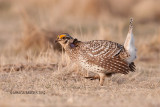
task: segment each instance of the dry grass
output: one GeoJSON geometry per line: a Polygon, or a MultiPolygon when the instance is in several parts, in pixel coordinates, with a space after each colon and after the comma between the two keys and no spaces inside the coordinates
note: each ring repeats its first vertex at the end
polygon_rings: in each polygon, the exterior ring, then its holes
{"type": "Polygon", "coordinates": [[[59,0],[28,0],[28,3],[24,0],[17,0],[13,1],[9,0],[0,2],[0,47],[0,107],[23,106],[52,106],[56,107],[61,106],[66,106],[70,107],[74,106],[87,107],[89,106],[94,107],[100,106],[104,107],[108,106],[112,107],[119,106],[133,107],[135,106],[139,107],[143,106],[148,107],[160,107],[160,77],[159,79],[160,71],[160,46],[159,15],[159,9],[157,5],[159,1],[132,0],[122,0],[121,5],[115,0],[100,1],[94,0],[80,0],[82,1],[72,0],[65,1],[59,0]],[[131,15],[135,17],[134,30],[136,45],[138,49],[138,57],[135,62],[137,71],[126,75],[117,74],[109,78],[107,78],[103,87],[99,86],[99,80],[87,80],[83,78],[87,72],[74,64],[63,51],[56,51],[61,48],[53,42],[59,33],[68,32],[83,41],[97,39],[105,39],[115,41],[123,44],[128,30],[128,20],[131,15]],[[25,91],[39,92],[36,94],[12,94],[16,91],[20,92],[25,91]]]}
{"type": "MultiPolygon", "coordinates": [[[[137,67],[136,72],[127,75],[123,75],[117,74],[110,78],[105,82],[105,86],[101,87],[99,84],[98,80],[92,81],[84,79],[82,75],[79,75],[84,71],[79,71],[75,68],[71,67],[72,64],[68,64],[64,63],[64,62],[59,62],[58,68],[52,65],[40,64],[35,65],[33,64],[21,65],[20,68],[22,69],[15,69],[15,65],[2,66],[6,68],[0,69],[5,71],[7,67],[10,68],[9,72],[1,72],[0,80],[1,82],[1,98],[4,98],[0,101],[1,106],[9,106],[13,105],[18,106],[24,106],[28,105],[37,106],[91,106],[95,107],[99,105],[104,106],[136,106],[145,106],[149,107],[154,106],[159,106],[160,104],[159,100],[160,86],[160,82],[159,78],[160,72],[159,73],[160,66],[157,64],[148,66],[149,64],[136,63],[137,67]],[[10,94],[11,92],[18,91],[45,91],[45,95],[43,94],[10,94]],[[10,103],[7,102],[10,101],[10,103]]],[[[68,60],[67,58],[62,60],[68,60]]]]}

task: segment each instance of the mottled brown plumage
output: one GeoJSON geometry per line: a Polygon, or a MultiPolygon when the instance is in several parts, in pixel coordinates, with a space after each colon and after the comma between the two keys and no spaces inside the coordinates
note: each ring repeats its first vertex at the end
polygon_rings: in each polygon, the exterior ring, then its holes
{"type": "Polygon", "coordinates": [[[84,60],[84,63],[91,65],[87,69],[87,65],[82,65],[89,71],[95,72],[93,71],[92,70],[92,66],[98,66],[96,70],[96,68],[94,68],[96,73],[105,73],[107,74],[108,72],[115,73],[121,73],[126,74],[130,71],[134,71],[134,65],[133,63],[129,64],[124,60],[129,56],[128,54],[125,50],[123,46],[117,43],[111,42],[112,41],[100,40],[96,40],[92,41],[86,42],[81,42],[79,41],[78,45],[75,47],[74,48],[66,49],[66,51],[69,55],[72,60],[77,60],[75,61],[81,64],[84,60]]]}
{"type": "Polygon", "coordinates": [[[105,77],[106,76],[110,76],[113,74],[118,73],[127,74],[130,70],[131,72],[135,71],[135,67],[134,62],[130,62],[127,60],[131,57],[134,58],[134,56],[130,56],[133,54],[131,53],[129,53],[128,50],[125,49],[124,46],[117,43],[105,40],[96,40],[85,42],[78,41],[78,40],[70,36],[69,34],[65,33],[58,36],[57,40],[62,46],[65,50],[67,54],[68,54],[72,61],[79,65],[83,68],[89,71],[99,74],[100,81],[100,85],[104,85],[103,84],[105,77]]]}
{"type": "MultiPolygon", "coordinates": [[[[121,45],[117,43],[105,40],[95,40],[86,42],[82,42],[72,38],[73,39],[59,40],[59,42],[64,48],[67,54],[68,54],[72,61],[76,63],[88,71],[94,72],[95,73],[108,75],[110,74],[121,73],[126,74],[130,71],[135,71],[135,66],[133,62],[132,63],[128,63],[125,59],[127,59],[129,56],[127,52],[122,45],[121,45]]],[[[69,35],[67,34],[62,34],[65,35],[69,35]]],[[[68,37],[69,39],[69,36],[68,37]]]]}

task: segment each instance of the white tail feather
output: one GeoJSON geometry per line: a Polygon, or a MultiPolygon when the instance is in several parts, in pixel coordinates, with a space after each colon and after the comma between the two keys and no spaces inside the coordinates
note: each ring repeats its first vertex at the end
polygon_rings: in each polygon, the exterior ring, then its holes
{"type": "Polygon", "coordinates": [[[136,59],[136,49],[134,41],[133,32],[132,33],[133,27],[132,22],[133,24],[133,19],[131,18],[130,20],[129,31],[127,35],[127,37],[124,44],[124,48],[126,49],[130,56],[127,60],[127,62],[131,63],[132,62],[136,59]]]}

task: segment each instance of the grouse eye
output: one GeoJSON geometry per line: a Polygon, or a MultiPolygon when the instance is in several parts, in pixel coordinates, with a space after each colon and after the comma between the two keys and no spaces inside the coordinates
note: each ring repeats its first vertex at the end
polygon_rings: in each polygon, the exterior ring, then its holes
{"type": "Polygon", "coordinates": [[[62,37],[62,39],[66,39],[66,37],[62,37]]]}

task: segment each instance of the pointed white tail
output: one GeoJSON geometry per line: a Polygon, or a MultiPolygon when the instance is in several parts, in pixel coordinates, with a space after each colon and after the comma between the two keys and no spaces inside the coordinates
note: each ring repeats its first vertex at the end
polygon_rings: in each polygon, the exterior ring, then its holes
{"type": "Polygon", "coordinates": [[[124,48],[126,49],[130,56],[127,60],[127,62],[131,63],[132,62],[136,59],[136,48],[134,43],[134,39],[132,29],[133,31],[133,24],[132,26],[133,19],[131,18],[130,20],[129,31],[127,35],[127,37],[124,44],[124,48]]]}

